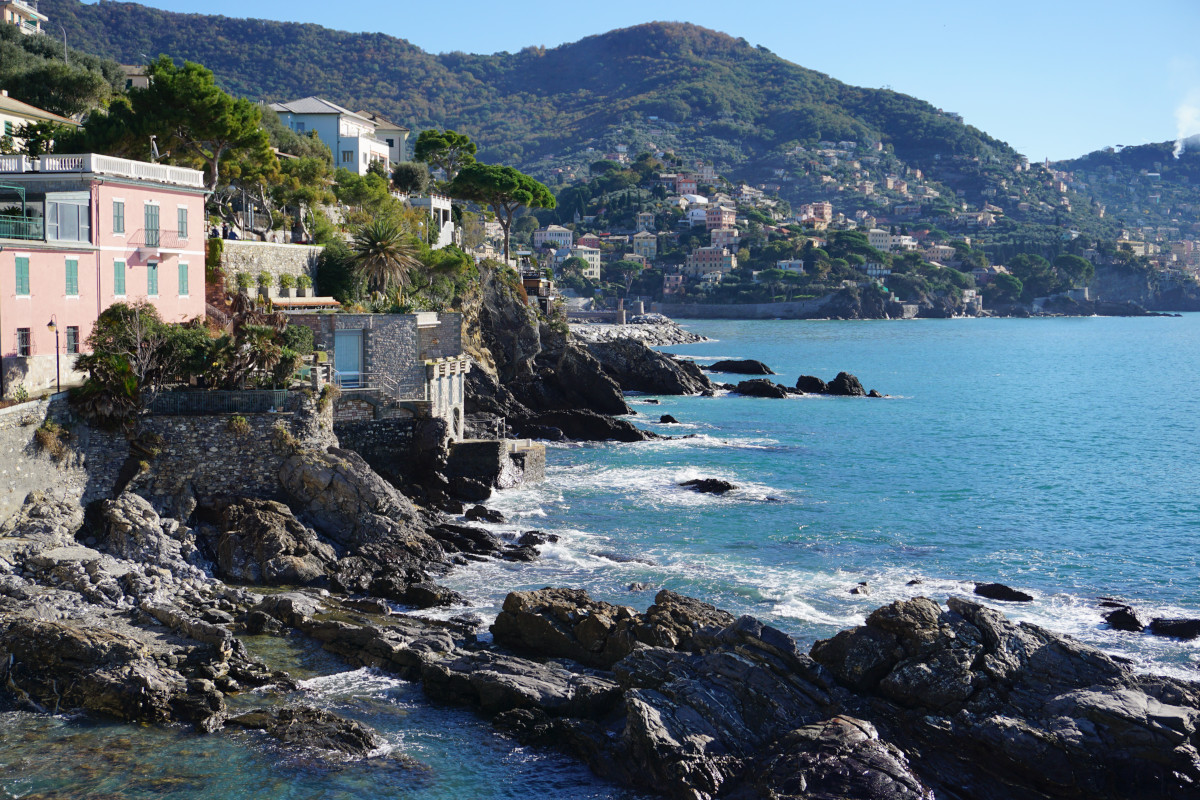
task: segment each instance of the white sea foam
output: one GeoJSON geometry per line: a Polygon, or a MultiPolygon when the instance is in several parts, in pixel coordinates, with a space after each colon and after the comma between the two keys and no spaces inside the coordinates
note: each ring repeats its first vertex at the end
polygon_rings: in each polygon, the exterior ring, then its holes
{"type": "Polygon", "coordinates": [[[352,696],[382,697],[397,688],[403,686],[405,682],[373,668],[361,668],[356,670],[315,677],[298,683],[302,690],[323,698],[334,698],[352,696]]]}

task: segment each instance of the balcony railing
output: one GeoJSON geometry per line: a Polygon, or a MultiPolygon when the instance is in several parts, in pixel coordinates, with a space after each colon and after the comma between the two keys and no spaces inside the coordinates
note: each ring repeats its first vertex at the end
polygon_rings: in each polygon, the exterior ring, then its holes
{"type": "Polygon", "coordinates": [[[0,215],[0,239],[14,239],[44,241],[44,220],[40,218],[28,218],[6,215],[0,215]]]}
{"type": "Polygon", "coordinates": [[[139,229],[132,232],[127,240],[133,247],[158,249],[170,251],[186,249],[189,241],[188,237],[181,237],[177,231],[162,229],[139,229]]]}
{"type": "Polygon", "coordinates": [[[88,173],[159,182],[204,189],[204,177],[200,170],[138,161],[96,154],[68,154],[63,155],[46,155],[34,160],[24,156],[0,156],[0,173],[88,173]]]}

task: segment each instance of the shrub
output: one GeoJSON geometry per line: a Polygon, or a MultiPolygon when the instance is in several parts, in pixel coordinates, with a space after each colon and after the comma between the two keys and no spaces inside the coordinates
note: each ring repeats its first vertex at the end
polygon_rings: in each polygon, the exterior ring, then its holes
{"type": "Polygon", "coordinates": [[[297,277],[297,286],[302,289],[307,289],[311,288],[313,283],[312,278],[306,274],[302,274],[297,277]]]}
{"type": "Polygon", "coordinates": [[[281,450],[288,453],[294,452],[300,448],[300,441],[293,435],[284,422],[281,420],[274,425],[273,432],[274,444],[281,450]]]}
{"type": "Polygon", "coordinates": [[[48,453],[55,462],[61,462],[67,453],[66,441],[69,437],[69,432],[61,426],[51,420],[46,420],[35,432],[35,440],[41,450],[48,453]]]}
{"type": "Polygon", "coordinates": [[[23,383],[18,383],[13,390],[13,399],[18,403],[23,403],[29,401],[29,394],[28,390],[23,383]]]}
{"type": "Polygon", "coordinates": [[[240,415],[234,415],[227,421],[227,430],[231,433],[238,436],[244,436],[249,434],[251,428],[246,418],[240,415]]]}
{"type": "Polygon", "coordinates": [[[280,274],[279,281],[279,286],[283,289],[290,289],[296,287],[296,276],[289,273],[280,274]]]}
{"type": "Polygon", "coordinates": [[[253,284],[251,275],[247,272],[242,271],[235,274],[236,287],[240,290],[250,289],[253,284]]]}
{"type": "Polygon", "coordinates": [[[323,413],[341,394],[341,390],[335,384],[326,384],[322,389],[317,405],[318,411],[323,413]]]}
{"type": "Polygon", "coordinates": [[[258,287],[264,289],[268,289],[272,283],[272,277],[270,273],[265,271],[262,271],[258,273],[257,279],[258,287]]]}

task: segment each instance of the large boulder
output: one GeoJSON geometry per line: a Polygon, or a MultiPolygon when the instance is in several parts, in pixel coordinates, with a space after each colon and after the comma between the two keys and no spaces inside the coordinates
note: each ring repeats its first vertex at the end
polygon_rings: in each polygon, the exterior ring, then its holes
{"type": "Polygon", "coordinates": [[[735,360],[720,360],[702,368],[707,371],[738,374],[757,375],[770,375],[777,374],[761,361],[751,359],[735,360]]]}
{"type": "Polygon", "coordinates": [[[572,344],[565,344],[558,349],[543,351],[536,360],[536,373],[515,379],[505,384],[520,402],[534,411],[585,409],[602,414],[617,415],[631,413],[619,384],[603,370],[600,364],[585,348],[572,344]]]}
{"type": "Polygon", "coordinates": [[[242,728],[262,731],[289,748],[330,752],[352,759],[365,758],[380,750],[384,742],[375,731],[359,722],[346,719],[326,710],[303,706],[294,708],[270,709],[257,709],[226,719],[226,727],[242,728]]]}
{"type": "Polygon", "coordinates": [[[337,554],[331,546],[321,540],[314,531],[301,523],[284,504],[264,499],[242,498],[228,503],[219,509],[220,531],[211,546],[214,551],[218,574],[224,579],[253,584],[262,583],[276,585],[305,585],[324,581],[327,569],[337,560],[337,554]]]}
{"type": "Polygon", "coordinates": [[[131,492],[124,492],[115,500],[102,501],[100,511],[105,531],[105,545],[108,552],[119,558],[140,563],[153,564],[170,570],[177,578],[207,579],[206,573],[195,564],[200,562],[195,536],[191,530],[174,519],[160,517],[147,500],[131,492]]]}
{"type": "Polygon", "coordinates": [[[801,375],[796,381],[795,388],[805,393],[816,394],[824,394],[828,393],[828,387],[825,381],[817,377],[808,375],[801,375]]]}
{"type": "Polygon", "coordinates": [[[684,395],[697,394],[714,388],[711,382],[694,362],[674,359],[670,356],[651,349],[641,342],[633,339],[618,340],[589,343],[586,348],[597,360],[606,374],[615,380],[622,390],[667,395],[684,395]]]}
{"type": "Polygon", "coordinates": [[[593,600],[584,589],[549,589],[527,592],[512,592],[506,598],[501,611],[491,629],[496,642],[519,652],[542,656],[570,658],[588,666],[609,668],[632,650],[635,638],[630,631],[630,623],[635,617],[633,609],[593,600]]]}
{"type": "Polygon", "coordinates": [[[861,397],[867,394],[858,378],[851,374],[843,371],[838,374],[827,386],[826,393],[835,396],[852,396],[861,397]]]}
{"type": "Polygon", "coordinates": [[[84,524],[84,511],[78,502],[70,502],[47,494],[41,491],[34,491],[27,494],[20,509],[0,526],[0,537],[18,537],[33,540],[41,547],[63,547],[75,544],[75,535],[84,524]]]}
{"type": "Polygon", "coordinates": [[[634,442],[660,438],[651,432],[641,430],[628,422],[585,410],[562,410],[537,413],[523,419],[514,421],[513,425],[518,435],[534,437],[535,433],[556,430],[568,439],[579,441],[611,441],[634,442]]]}
{"type": "Polygon", "coordinates": [[[773,382],[768,379],[763,378],[738,382],[734,391],[739,394],[756,397],[777,398],[786,398],[789,393],[787,387],[773,382]]]}

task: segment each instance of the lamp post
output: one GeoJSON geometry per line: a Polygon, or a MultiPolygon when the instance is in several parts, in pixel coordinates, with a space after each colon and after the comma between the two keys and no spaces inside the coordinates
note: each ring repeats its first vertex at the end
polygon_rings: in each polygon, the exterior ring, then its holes
{"type": "Polygon", "coordinates": [[[60,353],[59,338],[59,334],[58,327],[56,323],[56,316],[52,314],[52,318],[46,327],[55,334],[56,376],[56,392],[61,393],[60,353]]]}

